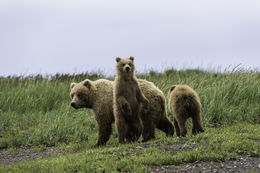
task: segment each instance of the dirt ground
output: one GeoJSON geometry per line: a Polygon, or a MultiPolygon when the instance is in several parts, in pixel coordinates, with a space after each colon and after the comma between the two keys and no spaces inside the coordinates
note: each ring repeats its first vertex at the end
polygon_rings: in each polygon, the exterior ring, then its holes
{"type": "MultiPolygon", "coordinates": [[[[260,157],[251,157],[243,152],[238,158],[234,158],[229,160],[225,162],[202,162],[188,163],[182,164],[177,166],[173,165],[149,166],[150,171],[153,173],[212,173],[222,173],[229,172],[233,173],[249,171],[260,172],[260,157]]],[[[58,148],[52,147],[48,147],[43,151],[33,151],[32,147],[21,147],[17,153],[13,154],[6,152],[6,149],[0,149],[0,164],[8,164],[16,162],[38,159],[48,157],[55,157],[62,154],[67,153],[63,150],[58,148]]],[[[172,150],[176,151],[191,150],[199,146],[199,144],[185,145],[187,141],[179,140],[178,142],[171,144],[166,145],[161,143],[160,142],[156,143],[155,147],[160,149],[169,151],[172,150]]],[[[151,144],[139,144],[138,147],[149,148],[151,144]]]]}
{"type": "Polygon", "coordinates": [[[223,162],[209,162],[191,163],[187,163],[176,166],[172,165],[153,166],[149,166],[152,173],[237,173],[249,171],[260,172],[260,158],[258,157],[251,157],[247,155],[241,155],[236,159],[230,159],[229,161],[223,162]]]}
{"type": "Polygon", "coordinates": [[[10,164],[10,163],[23,161],[32,160],[48,157],[54,157],[64,153],[65,152],[61,149],[53,147],[47,147],[45,150],[41,151],[33,151],[32,147],[21,147],[23,148],[19,148],[19,152],[14,154],[10,154],[9,152],[6,152],[6,149],[0,149],[0,164],[10,164]]]}

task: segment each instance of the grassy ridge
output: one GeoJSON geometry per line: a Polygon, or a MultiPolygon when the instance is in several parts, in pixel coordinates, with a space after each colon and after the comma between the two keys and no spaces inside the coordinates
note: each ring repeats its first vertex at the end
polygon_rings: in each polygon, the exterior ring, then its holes
{"type": "MultiPolygon", "coordinates": [[[[69,87],[71,82],[78,82],[88,78],[92,80],[104,77],[102,75],[90,74],[82,74],[78,75],[57,75],[53,77],[32,76],[30,77],[16,77],[0,78],[0,147],[17,147],[28,144],[52,146],[64,143],[78,144],[79,143],[85,143],[89,146],[94,144],[97,139],[97,126],[93,116],[92,110],[80,109],[82,110],[74,110],[69,106],[70,101],[69,96],[70,89],[69,87]]],[[[232,124],[239,122],[260,123],[260,109],[259,105],[260,95],[260,74],[256,72],[242,71],[238,71],[227,73],[217,73],[205,72],[198,70],[190,70],[182,71],[168,70],[163,73],[150,72],[149,74],[139,74],[138,78],[146,79],[153,82],[163,91],[166,97],[169,87],[173,84],[187,84],[194,88],[198,93],[201,99],[203,118],[203,125],[207,127],[216,126],[223,126],[232,124]]],[[[111,140],[110,144],[116,143],[116,140],[111,140]]]]}

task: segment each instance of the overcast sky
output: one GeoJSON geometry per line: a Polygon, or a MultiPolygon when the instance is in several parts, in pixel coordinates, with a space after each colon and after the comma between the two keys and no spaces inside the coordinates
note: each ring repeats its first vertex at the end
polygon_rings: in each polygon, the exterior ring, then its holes
{"type": "Polygon", "coordinates": [[[152,69],[159,71],[170,67],[179,68],[197,68],[208,69],[220,67],[223,69],[231,65],[241,64],[242,67],[260,68],[260,0],[254,0],[133,0],[129,1],[115,0],[24,0],[0,0],[0,76],[28,74],[38,74],[73,73],[102,70],[104,73],[115,74],[115,56],[126,57],[135,56],[135,60],[137,71],[142,71],[152,69]]]}

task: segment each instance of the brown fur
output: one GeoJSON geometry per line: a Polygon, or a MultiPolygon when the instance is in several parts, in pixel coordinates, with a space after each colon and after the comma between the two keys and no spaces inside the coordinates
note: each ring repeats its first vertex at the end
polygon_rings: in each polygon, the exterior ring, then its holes
{"type": "Polygon", "coordinates": [[[113,93],[113,101],[115,122],[118,134],[119,143],[124,143],[126,138],[129,141],[134,141],[138,140],[143,130],[143,126],[140,113],[141,109],[141,102],[148,106],[148,101],[141,91],[138,84],[135,74],[134,58],[133,57],[122,59],[118,57],[116,59],[117,63],[116,67],[117,73],[114,84],[113,93]]]}
{"type": "Polygon", "coordinates": [[[186,85],[173,85],[170,90],[168,94],[168,100],[169,108],[174,118],[174,125],[176,130],[177,136],[185,136],[187,132],[185,125],[186,124],[186,120],[191,117],[192,118],[193,126],[192,133],[195,134],[204,131],[201,124],[201,105],[200,100],[196,92],[190,87],[186,85]]]}
{"type": "MultiPolygon", "coordinates": [[[[89,108],[93,109],[94,115],[97,122],[99,131],[98,132],[99,137],[98,138],[97,146],[101,145],[105,145],[109,138],[111,134],[111,126],[114,121],[113,110],[113,82],[105,79],[101,79],[94,81],[86,80],[82,82],[78,83],[72,83],[70,95],[72,100],[71,104],[75,109],[82,108],[89,108]],[[79,94],[80,97],[76,96],[79,94]]],[[[149,101],[148,109],[141,109],[141,116],[144,128],[142,135],[143,137],[143,141],[146,141],[155,137],[155,127],[163,131],[168,135],[173,135],[174,128],[170,120],[168,119],[166,109],[166,103],[165,98],[163,94],[153,83],[146,80],[138,79],[138,82],[141,90],[145,96],[149,101]]]]}
{"type": "Polygon", "coordinates": [[[143,141],[147,141],[151,139],[155,138],[155,128],[157,128],[165,132],[167,136],[172,136],[174,133],[174,127],[172,123],[169,119],[167,115],[166,106],[166,101],[164,95],[160,89],[158,88],[151,82],[145,81],[147,80],[138,79],[138,83],[141,90],[145,97],[149,100],[149,104],[147,108],[143,109],[141,109],[141,116],[144,128],[143,131],[142,135],[143,137],[143,141]]]}
{"type": "Polygon", "coordinates": [[[71,85],[71,89],[70,96],[72,101],[71,102],[71,106],[75,108],[75,109],[82,108],[92,108],[94,113],[95,120],[97,121],[98,125],[98,139],[97,146],[106,144],[109,138],[112,131],[112,122],[114,121],[113,112],[113,105],[112,101],[113,93],[112,94],[113,88],[113,82],[109,81],[110,80],[100,79],[95,81],[91,81],[87,79],[79,83],[72,83],[71,85]]]}

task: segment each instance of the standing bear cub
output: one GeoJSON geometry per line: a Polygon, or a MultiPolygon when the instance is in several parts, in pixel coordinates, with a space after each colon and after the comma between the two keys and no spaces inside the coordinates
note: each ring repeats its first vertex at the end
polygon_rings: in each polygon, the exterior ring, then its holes
{"type": "Polygon", "coordinates": [[[114,83],[113,94],[113,100],[114,110],[115,122],[118,134],[119,143],[124,143],[126,138],[128,142],[138,140],[143,130],[143,125],[141,119],[141,110],[142,102],[144,107],[148,106],[148,102],[149,102],[140,89],[135,74],[134,57],[122,59],[118,57],[116,59],[117,63],[116,67],[117,73],[114,83]]]}
{"type": "Polygon", "coordinates": [[[168,100],[169,108],[173,116],[174,120],[174,125],[176,129],[177,136],[185,136],[187,132],[185,125],[186,124],[186,120],[190,117],[192,118],[193,126],[192,133],[195,134],[204,131],[201,124],[201,105],[200,100],[196,92],[190,87],[186,85],[173,85],[170,90],[168,94],[168,100]]]}

